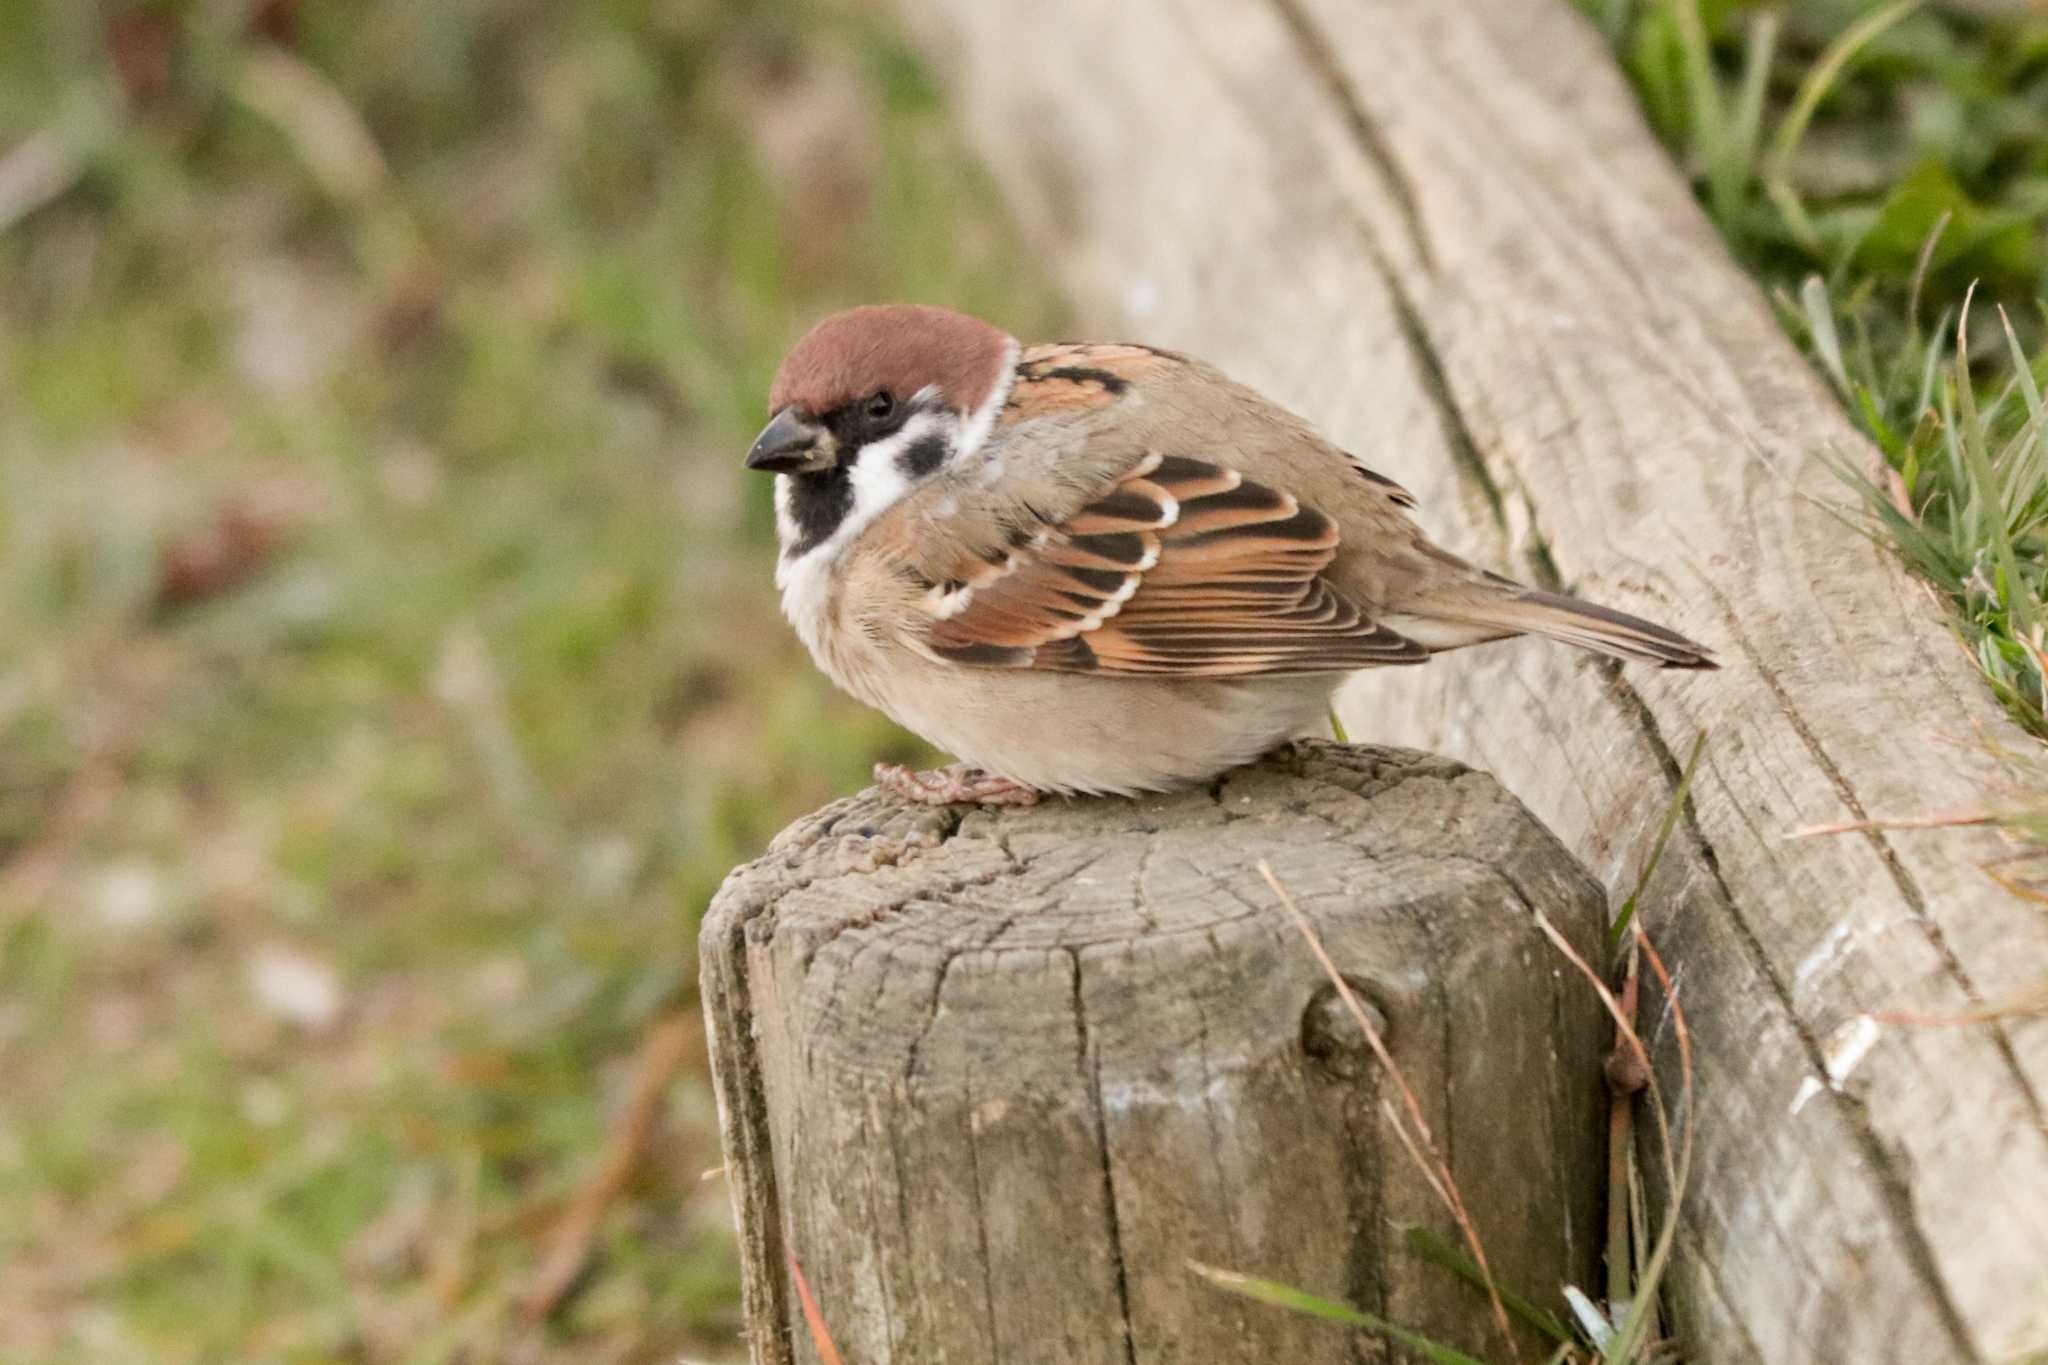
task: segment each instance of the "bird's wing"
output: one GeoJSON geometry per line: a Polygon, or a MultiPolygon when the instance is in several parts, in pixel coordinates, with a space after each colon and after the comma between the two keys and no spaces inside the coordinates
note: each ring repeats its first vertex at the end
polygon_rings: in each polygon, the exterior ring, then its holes
{"type": "Polygon", "coordinates": [[[1009,529],[1002,543],[963,554],[928,578],[912,643],[933,658],[959,664],[1117,675],[1212,677],[1337,672],[1426,658],[1425,648],[1376,622],[1322,577],[1340,542],[1336,522],[1285,491],[1254,482],[1221,464],[1153,451],[1057,521],[1033,517],[1009,529]]]}

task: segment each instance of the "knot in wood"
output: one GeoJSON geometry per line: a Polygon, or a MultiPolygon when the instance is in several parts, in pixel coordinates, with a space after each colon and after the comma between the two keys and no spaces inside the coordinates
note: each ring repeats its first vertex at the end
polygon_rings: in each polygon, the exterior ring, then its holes
{"type": "Polygon", "coordinates": [[[1373,1002],[1373,991],[1364,982],[1345,976],[1351,1002],[1331,983],[1325,984],[1312,998],[1302,1017],[1301,1050],[1325,1072],[1350,1082],[1369,1076],[1377,1063],[1371,1039],[1360,1025],[1359,1014],[1383,1047],[1391,1047],[1386,1013],[1373,1002]]]}
{"type": "Polygon", "coordinates": [[[1603,1071],[1610,1089],[1619,1094],[1632,1095],[1644,1090],[1652,1077],[1641,1055],[1624,1040],[1618,1040],[1603,1063],[1603,1071]]]}

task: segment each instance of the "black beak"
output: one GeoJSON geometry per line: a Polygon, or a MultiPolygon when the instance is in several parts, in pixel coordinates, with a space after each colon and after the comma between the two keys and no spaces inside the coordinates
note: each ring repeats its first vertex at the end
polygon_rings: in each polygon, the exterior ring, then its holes
{"type": "Polygon", "coordinates": [[[758,436],[745,460],[746,467],[751,470],[774,473],[805,472],[825,467],[831,460],[831,453],[825,448],[826,432],[803,418],[796,407],[790,406],[779,411],[758,436]]]}

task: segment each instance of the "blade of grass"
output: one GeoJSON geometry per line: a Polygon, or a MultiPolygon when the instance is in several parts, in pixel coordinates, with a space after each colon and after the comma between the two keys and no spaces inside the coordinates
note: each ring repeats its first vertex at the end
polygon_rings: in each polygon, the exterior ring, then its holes
{"type": "Polygon", "coordinates": [[[1607,943],[1610,950],[1620,943],[1622,937],[1630,928],[1642,895],[1664,854],[1669,839],[1688,796],[1709,733],[1703,728],[1697,735],[1679,782],[1668,803],[1649,857],[1646,861],[1634,887],[1624,902],[1614,924],[1609,930],[1607,943]]]}
{"type": "Polygon", "coordinates": [[[1670,974],[1640,925],[1634,928],[1634,944],[1655,974],[1672,1018],[1680,1057],[1681,1090],[1678,1109],[1682,1117],[1680,1150],[1675,1166],[1671,1166],[1669,1121],[1652,1072],[1650,1087],[1667,1163],[1670,1203],[1651,1255],[1636,1278],[1631,1306],[1606,1354],[1615,1365],[1636,1360],[1658,1311],[1658,1290],[1675,1243],[1679,1214],[1689,1177],[1693,1146],[1691,1117],[1694,1072],[1690,1031],[1670,974]]]}
{"type": "MultiPolygon", "coordinates": [[[[1609,1090],[1608,1148],[1608,1195],[1606,1249],[1607,1296],[1610,1308],[1633,1297],[1634,1256],[1631,1235],[1631,1176],[1634,1141],[1634,1102],[1645,1083],[1644,1076],[1625,1063],[1627,1057],[1620,1036],[1603,1069],[1609,1090]]],[[[1620,1005],[1632,1026],[1637,1018],[1639,995],[1639,954],[1629,952],[1620,1005]]]]}
{"type": "MultiPolygon", "coordinates": [[[[1424,1261],[1452,1272],[1482,1292],[1486,1290],[1486,1280],[1476,1263],[1434,1230],[1415,1224],[1404,1231],[1404,1239],[1409,1252],[1424,1261]]],[[[1512,1315],[1555,1341],[1570,1344],[1576,1340],[1568,1329],[1555,1315],[1527,1297],[1507,1288],[1501,1288],[1501,1298],[1512,1315]]]]}
{"type": "Polygon", "coordinates": [[[1709,182],[1716,216],[1723,221],[1731,221],[1742,209],[1742,194],[1755,174],[1764,102],[1781,19],[1776,9],[1763,9],[1752,17],[1748,38],[1744,70],[1724,142],[1716,151],[1709,182]]]}
{"type": "Polygon", "coordinates": [[[1680,42],[1686,93],[1690,109],[1691,149],[1696,166],[1704,170],[1713,167],[1724,141],[1724,115],[1719,84],[1713,66],[1711,48],[1697,0],[1670,0],[1669,11],[1680,42]]]}
{"type": "Polygon", "coordinates": [[[1905,343],[1908,347],[1917,345],[1919,338],[1919,306],[1928,271],[1934,254],[1953,219],[1953,208],[1944,208],[1922,243],[1910,281],[1907,308],[1907,329],[1905,343]]]}
{"type": "Polygon", "coordinates": [[[1537,927],[1593,988],[1614,1022],[1620,1039],[1642,1069],[1656,1122],[1670,1203],[1656,1247],[1634,1282],[1630,1312],[1616,1338],[1628,1349],[1611,1352],[1605,1358],[1613,1365],[1634,1361],[1654,1311],[1657,1291],[1667,1260],[1689,1174],[1692,1149],[1692,1059],[1689,1029],[1667,973],[1639,925],[1631,926],[1636,946],[1648,958],[1659,979],[1676,1028],[1681,1060],[1680,1138],[1678,1158],[1673,1157],[1671,1118],[1646,1045],[1606,982],[1571,945],[1540,910],[1532,916],[1537,927]]]}
{"type": "Polygon", "coordinates": [[[1789,111],[1779,124],[1761,172],[1767,198],[1778,208],[1796,239],[1812,254],[1821,255],[1825,246],[1802,202],[1790,174],[1790,163],[1817,109],[1856,55],[1869,43],[1920,6],[1923,0],[1901,0],[1854,23],[1831,43],[1802,78],[1789,111]]]}
{"type": "Polygon", "coordinates": [[[1801,80],[1790,109],[1777,128],[1767,162],[1767,176],[1781,181],[1818,107],[1856,55],[1872,41],[1920,7],[1922,0],[1900,0],[1859,20],[1830,43],[1801,80]]]}
{"type": "Polygon", "coordinates": [[[1799,299],[1808,327],[1811,345],[1823,368],[1846,402],[1850,399],[1853,389],[1846,367],[1826,284],[1818,274],[1808,276],[1801,286],[1799,299]]]}
{"type": "MultiPolygon", "coordinates": [[[[1646,1265],[1652,1244],[1648,1225],[1649,1213],[1649,1200],[1641,1165],[1632,1146],[1629,1156],[1628,1167],[1629,1184],[1628,1195],[1630,1221],[1632,1264],[1646,1265]]],[[[1653,1284],[1647,1291],[1654,1294],[1658,1289],[1653,1284]]],[[[1639,1287],[1635,1292],[1642,1292],[1639,1287]]]]}
{"type": "Polygon", "coordinates": [[[1885,830],[1950,828],[1994,823],[1999,818],[1995,812],[1979,809],[1972,809],[1910,817],[1876,817],[1801,827],[1786,831],[1782,838],[1792,840],[1824,835],[1885,830]]]}
{"type": "MultiPolygon", "coordinates": [[[[1928,345],[1921,368],[1921,377],[1915,403],[1916,410],[1925,413],[1934,413],[1941,361],[1941,345],[1928,345]]],[[[1944,308],[1937,320],[1932,334],[1938,338],[1947,334],[1952,309],[1944,308]]]]}
{"type": "Polygon", "coordinates": [[[1226,1292],[1288,1310],[1369,1331],[1405,1347],[1438,1365],[1486,1365],[1482,1361],[1395,1323],[1357,1309],[1319,1297],[1281,1283],[1207,1265],[1191,1260],[1185,1263],[1191,1272],[1226,1292]]]}
{"type": "Polygon", "coordinates": [[[1957,325],[1954,383],[1958,420],[1956,424],[1969,481],[1974,487],[1973,499],[1984,509],[1980,529],[1994,554],[2003,582],[1999,596],[2012,621],[2014,635],[2024,638],[2033,637],[2034,621],[2031,602],[2020,572],[2010,533],[2009,514],[2001,485],[1986,449],[1986,424],[1979,412],[1969,372],[1967,332],[1969,305],[1975,289],[1967,290],[1957,325]]]}
{"type": "Polygon", "coordinates": [[[1765,196],[1781,215],[1787,231],[1809,255],[1819,257],[1825,254],[1826,244],[1790,180],[1766,176],[1763,183],[1765,196]]]}
{"type": "Polygon", "coordinates": [[[1256,867],[1283,905],[1368,1042],[1383,1069],[1395,1083],[1418,1136],[1413,1140],[1390,1105],[1385,1108],[1397,1132],[1430,1186],[1454,1218],[1486,1282],[1495,1323],[1511,1357],[1519,1358],[1504,1302],[1490,1269],[1484,1247],[1447,1162],[1438,1148],[1417,1097],[1357,997],[1328,954],[1317,931],[1263,858],[1256,867]]]}
{"type": "Polygon", "coordinates": [[[2013,366],[2015,379],[2024,398],[2030,419],[2039,422],[2043,412],[2042,394],[2033,373],[2031,364],[2004,307],[2000,305],[1997,309],[2013,366]]]}

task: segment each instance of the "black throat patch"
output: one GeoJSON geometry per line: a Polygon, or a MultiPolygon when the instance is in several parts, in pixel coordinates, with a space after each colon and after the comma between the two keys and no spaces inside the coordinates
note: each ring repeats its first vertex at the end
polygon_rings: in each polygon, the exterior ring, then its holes
{"type": "Polygon", "coordinates": [[[790,480],[788,511],[796,529],[796,539],[785,551],[785,558],[796,559],[827,540],[852,511],[854,499],[850,464],[841,462],[831,468],[811,473],[787,475],[790,480]]]}

